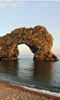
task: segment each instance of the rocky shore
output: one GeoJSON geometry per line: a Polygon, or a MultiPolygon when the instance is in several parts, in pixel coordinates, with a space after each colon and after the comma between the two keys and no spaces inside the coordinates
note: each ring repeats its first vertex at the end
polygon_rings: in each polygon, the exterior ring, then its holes
{"type": "Polygon", "coordinates": [[[27,89],[14,85],[2,82],[0,82],[0,100],[60,100],[60,98],[58,97],[53,96],[41,93],[27,89]]]}

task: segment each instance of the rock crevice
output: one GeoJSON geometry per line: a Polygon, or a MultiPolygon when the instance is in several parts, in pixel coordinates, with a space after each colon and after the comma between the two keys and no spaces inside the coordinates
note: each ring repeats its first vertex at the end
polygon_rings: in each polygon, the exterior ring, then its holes
{"type": "Polygon", "coordinates": [[[19,44],[26,44],[31,50],[34,54],[34,60],[53,60],[51,61],[55,60],[59,60],[58,59],[51,51],[51,49],[53,45],[53,39],[52,35],[48,32],[46,28],[42,26],[37,26],[33,28],[24,28],[26,27],[16,29],[14,30],[10,33],[2,37],[0,37],[0,59],[3,60],[14,60],[18,59],[19,52],[18,47],[19,44]]]}

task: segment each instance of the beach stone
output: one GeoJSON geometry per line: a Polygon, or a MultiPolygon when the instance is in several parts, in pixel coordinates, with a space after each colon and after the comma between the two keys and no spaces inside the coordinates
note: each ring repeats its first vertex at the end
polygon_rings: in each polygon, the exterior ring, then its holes
{"type": "Polygon", "coordinates": [[[12,32],[5,35],[1,37],[0,38],[0,60],[14,60],[18,59],[19,52],[18,47],[18,45],[23,44],[25,44],[30,48],[34,55],[34,60],[47,60],[56,61],[59,59],[55,56],[57,55],[54,55],[51,51],[51,50],[53,46],[53,38],[51,34],[49,33],[45,27],[39,25],[33,28],[29,28],[21,27],[23,28],[18,28],[12,31],[12,32]]]}

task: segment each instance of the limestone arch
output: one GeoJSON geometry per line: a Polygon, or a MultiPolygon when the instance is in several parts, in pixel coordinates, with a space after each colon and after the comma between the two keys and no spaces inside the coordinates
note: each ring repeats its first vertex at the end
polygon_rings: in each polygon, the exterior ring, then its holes
{"type": "Polygon", "coordinates": [[[18,45],[23,44],[25,44],[30,48],[34,55],[34,59],[37,60],[58,60],[58,59],[51,51],[51,49],[53,45],[53,38],[51,34],[47,31],[45,27],[39,25],[33,28],[24,28],[26,27],[16,29],[11,32],[11,33],[4,36],[0,37],[0,59],[3,60],[14,60],[18,59],[19,52],[18,47],[18,45]]]}

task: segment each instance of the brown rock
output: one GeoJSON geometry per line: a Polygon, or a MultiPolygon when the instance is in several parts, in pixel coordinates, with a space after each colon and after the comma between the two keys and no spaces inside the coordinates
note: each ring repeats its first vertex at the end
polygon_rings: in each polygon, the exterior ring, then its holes
{"type": "Polygon", "coordinates": [[[47,31],[45,27],[41,26],[37,26],[33,28],[24,28],[26,27],[16,29],[9,34],[6,35],[2,37],[0,37],[0,59],[3,60],[16,60],[18,57],[19,52],[18,49],[18,45],[21,44],[26,44],[31,50],[34,54],[34,59],[37,60],[53,60],[51,61],[55,60],[59,60],[58,59],[51,51],[51,49],[53,45],[53,38],[51,34],[47,31]]]}

